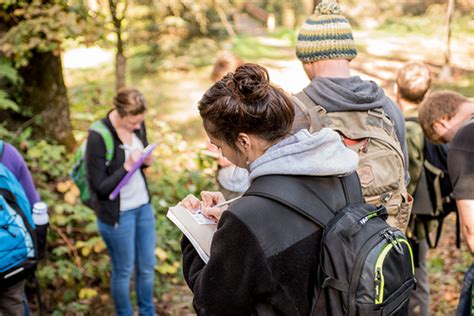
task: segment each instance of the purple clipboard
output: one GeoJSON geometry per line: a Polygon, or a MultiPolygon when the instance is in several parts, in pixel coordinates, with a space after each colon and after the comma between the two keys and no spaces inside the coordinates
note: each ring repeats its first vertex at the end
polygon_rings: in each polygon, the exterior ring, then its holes
{"type": "Polygon", "coordinates": [[[128,181],[135,172],[141,167],[144,162],[144,161],[152,152],[157,146],[156,144],[149,144],[143,151],[141,156],[140,157],[134,164],[131,169],[127,173],[118,184],[116,187],[109,196],[109,200],[114,200],[118,195],[121,189],[126,185],[128,181]]]}

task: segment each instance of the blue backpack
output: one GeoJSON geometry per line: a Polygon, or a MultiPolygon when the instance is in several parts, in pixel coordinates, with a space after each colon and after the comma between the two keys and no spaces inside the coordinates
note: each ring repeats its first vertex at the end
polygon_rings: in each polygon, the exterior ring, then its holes
{"type": "Polygon", "coordinates": [[[37,259],[35,227],[31,212],[31,207],[24,190],[18,180],[2,162],[4,142],[0,140],[0,241],[0,288],[8,287],[24,279],[36,269],[37,259]]]}

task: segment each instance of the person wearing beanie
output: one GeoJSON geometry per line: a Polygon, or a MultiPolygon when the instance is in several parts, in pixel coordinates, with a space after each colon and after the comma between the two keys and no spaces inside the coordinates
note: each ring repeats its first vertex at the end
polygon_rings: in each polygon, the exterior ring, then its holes
{"type": "Polygon", "coordinates": [[[334,60],[338,59],[347,60],[351,60],[355,58],[357,54],[352,33],[352,29],[347,19],[342,15],[339,7],[335,1],[327,1],[323,0],[316,8],[315,12],[304,23],[299,32],[296,52],[298,59],[305,64],[309,64],[323,60],[334,60]]]}
{"type": "MultiPolygon", "coordinates": [[[[390,98],[386,96],[382,88],[372,81],[363,80],[358,76],[352,76],[349,65],[350,61],[358,56],[354,41],[351,26],[348,20],[342,13],[338,3],[334,0],[322,0],[316,7],[314,13],[306,19],[299,31],[296,48],[296,56],[301,62],[304,70],[311,82],[302,92],[314,103],[323,107],[328,113],[337,112],[367,111],[371,109],[382,108],[394,125],[397,138],[400,143],[404,158],[405,168],[404,176],[405,184],[409,183],[408,165],[404,117],[400,110],[390,98]]],[[[296,117],[300,116],[296,112],[296,117]]]]}

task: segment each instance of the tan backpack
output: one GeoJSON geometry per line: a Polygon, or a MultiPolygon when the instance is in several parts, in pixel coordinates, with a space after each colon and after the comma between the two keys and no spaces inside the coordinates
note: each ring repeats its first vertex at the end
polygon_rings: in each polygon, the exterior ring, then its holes
{"type": "Polygon", "coordinates": [[[356,111],[334,112],[329,113],[321,106],[315,103],[303,91],[293,96],[296,112],[298,118],[298,107],[310,122],[310,132],[315,132],[324,127],[328,127],[338,132],[347,147],[358,153],[360,159],[357,171],[359,176],[364,196],[367,203],[377,205],[385,205],[389,215],[387,221],[390,225],[398,228],[403,231],[406,229],[411,209],[412,199],[407,192],[404,179],[405,171],[404,158],[400,143],[396,135],[395,127],[382,108],[371,109],[367,111],[356,111]]]}

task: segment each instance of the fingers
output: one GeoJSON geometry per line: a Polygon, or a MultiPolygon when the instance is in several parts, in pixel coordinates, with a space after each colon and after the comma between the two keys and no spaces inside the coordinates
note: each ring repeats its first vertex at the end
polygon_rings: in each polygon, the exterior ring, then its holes
{"type": "Polygon", "coordinates": [[[137,161],[140,157],[142,153],[140,150],[136,149],[131,152],[130,157],[133,162],[137,161]]]}
{"type": "Polygon", "coordinates": [[[225,199],[222,193],[220,192],[201,191],[201,196],[203,204],[203,207],[211,207],[216,205],[225,201],[225,199]]]}
{"type": "Polygon", "coordinates": [[[203,208],[202,212],[206,217],[214,219],[217,221],[219,221],[224,210],[224,208],[216,207],[205,207],[207,208],[203,208]]]}
{"type": "Polygon", "coordinates": [[[145,159],[144,163],[149,166],[152,165],[155,160],[155,156],[151,155],[150,155],[145,159]]]}
{"type": "Polygon", "coordinates": [[[201,204],[200,200],[198,198],[191,194],[190,194],[184,198],[180,203],[183,206],[189,210],[194,213],[194,212],[200,208],[201,204]]]}

